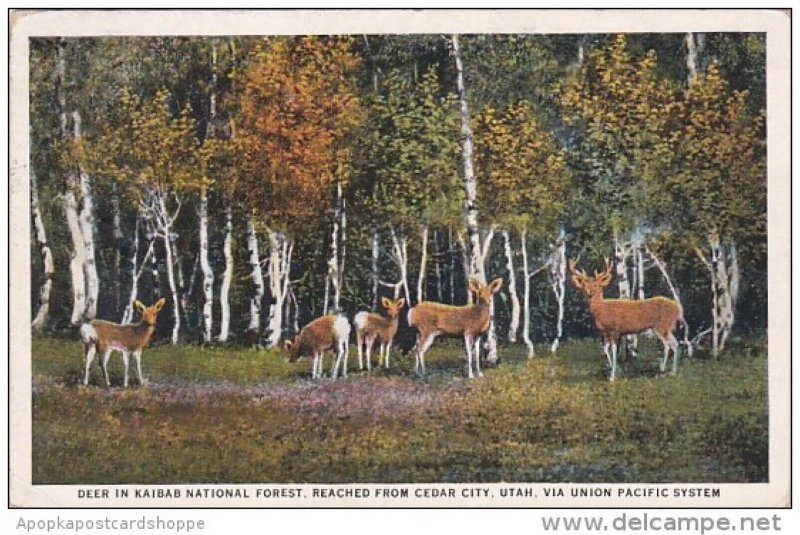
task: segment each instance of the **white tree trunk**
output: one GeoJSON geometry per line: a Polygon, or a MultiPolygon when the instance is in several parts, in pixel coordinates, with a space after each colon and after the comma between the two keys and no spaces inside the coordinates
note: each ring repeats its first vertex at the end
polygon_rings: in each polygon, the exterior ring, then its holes
{"type": "MultiPolygon", "coordinates": [[[[392,256],[398,268],[400,276],[399,287],[403,290],[406,303],[411,303],[409,286],[408,281],[408,264],[407,241],[407,237],[398,238],[393,226],[390,231],[393,247],[393,252],[392,256]]],[[[395,299],[399,296],[395,295],[395,299]]]]}
{"type": "Polygon", "coordinates": [[[112,265],[114,314],[118,313],[122,307],[122,286],[121,288],[122,270],[123,242],[124,236],[122,231],[120,202],[117,183],[112,181],[111,186],[112,223],[113,227],[114,255],[113,266],[112,265]]]}
{"type": "Polygon", "coordinates": [[[684,309],[679,292],[668,273],[664,262],[649,249],[649,247],[645,246],[645,251],[659,270],[669,287],[674,300],[679,305],[680,321],[683,323],[684,333],[683,343],[687,346],[687,353],[690,358],[693,354],[694,350],[694,345],[689,337],[689,326],[686,321],[684,314],[684,309]]]}
{"type": "Polygon", "coordinates": [[[154,240],[149,240],[148,248],[143,258],[140,267],[138,263],[139,243],[139,225],[140,227],[139,217],[137,217],[134,234],[130,273],[131,275],[131,286],[128,300],[122,318],[121,323],[125,324],[133,322],[134,316],[134,304],[138,297],[138,282],[146,266],[151,255],[154,255],[154,240]]]}
{"type": "Polygon", "coordinates": [[[530,303],[531,285],[530,281],[531,277],[529,267],[527,248],[527,230],[521,230],[520,242],[522,255],[523,271],[523,302],[522,306],[523,310],[522,338],[528,350],[528,358],[535,356],[534,346],[530,337],[530,303]]]}
{"type": "Polygon", "coordinates": [[[251,279],[254,286],[254,290],[250,302],[250,317],[248,330],[251,334],[257,346],[260,344],[260,327],[261,311],[264,293],[264,286],[263,273],[261,267],[258,246],[258,240],[253,220],[249,219],[247,225],[247,240],[251,273],[251,279]]]}
{"type": "Polygon", "coordinates": [[[686,62],[688,74],[687,77],[687,85],[691,83],[696,77],[699,70],[699,57],[702,52],[704,44],[704,34],[700,33],[687,33],[685,39],[687,50],[686,62]]]}
{"type": "Polygon", "coordinates": [[[631,287],[628,275],[627,260],[630,251],[627,243],[621,243],[616,236],[614,240],[615,262],[615,269],[618,283],[619,297],[621,299],[631,299],[631,287]]]}
{"type": "Polygon", "coordinates": [[[563,336],[563,324],[565,309],[566,277],[566,243],[563,232],[557,241],[555,246],[551,252],[551,256],[549,262],[549,271],[551,288],[555,296],[557,304],[557,310],[556,333],[550,349],[552,353],[556,352],[563,336]]]}
{"type": "Polygon", "coordinates": [[[448,247],[450,260],[448,285],[449,291],[449,304],[455,304],[455,279],[456,257],[455,249],[453,245],[453,233],[452,226],[448,226],[448,247]]]}
{"type": "Polygon", "coordinates": [[[713,269],[715,273],[715,279],[717,286],[715,307],[717,311],[715,320],[716,328],[714,334],[716,339],[714,344],[715,350],[715,355],[723,351],[727,340],[730,335],[735,320],[735,306],[738,295],[739,280],[740,276],[736,248],[733,242],[727,247],[716,238],[712,238],[711,243],[713,269]]]}
{"type": "Polygon", "coordinates": [[[340,225],[343,209],[343,194],[341,182],[337,181],[337,193],[334,211],[330,255],[328,262],[328,270],[326,286],[325,313],[327,315],[328,305],[328,283],[333,294],[332,296],[331,307],[334,313],[339,312],[340,294],[340,285],[341,279],[340,275],[339,252],[339,241],[340,225]]]}
{"type": "Polygon", "coordinates": [[[502,233],[504,241],[504,251],[506,259],[506,266],[508,274],[508,292],[511,303],[511,314],[508,335],[508,342],[516,342],[520,323],[520,304],[516,288],[516,272],[514,266],[512,248],[509,231],[504,229],[502,233]]]}
{"type": "Polygon", "coordinates": [[[435,264],[434,264],[436,280],[437,301],[442,303],[443,297],[443,290],[441,268],[441,249],[439,241],[439,235],[438,231],[434,231],[433,238],[435,250],[435,264]]]}
{"type": "Polygon", "coordinates": [[[200,196],[199,219],[200,246],[199,259],[201,269],[203,277],[202,290],[203,288],[203,309],[202,313],[203,321],[203,338],[205,343],[209,343],[212,341],[213,325],[213,309],[214,295],[213,291],[214,273],[209,258],[208,219],[208,201],[207,190],[204,186],[201,191],[200,196]]]}
{"type": "Polygon", "coordinates": [[[268,347],[274,348],[279,346],[283,328],[284,305],[289,289],[289,272],[291,264],[291,254],[292,248],[289,241],[280,233],[270,230],[268,234],[270,245],[270,250],[268,266],[268,276],[271,301],[268,318],[266,337],[268,347]]]}
{"type": "MultiPolygon", "coordinates": [[[[93,208],[94,200],[90,178],[82,169],[79,173],[79,183],[81,195],[79,218],[80,231],[83,239],[84,252],[83,259],[83,269],[85,285],[85,308],[83,314],[83,320],[89,320],[94,319],[97,313],[97,307],[99,295],[99,282],[96,265],[94,239],[94,219],[93,208]]],[[[73,111],[73,138],[76,143],[80,141],[82,134],[82,119],[79,111],[73,111]]]]}
{"type": "Polygon", "coordinates": [[[50,305],[50,298],[55,270],[55,266],[52,253],[47,240],[46,232],[40,209],[37,181],[34,170],[31,167],[30,174],[31,200],[31,208],[34,221],[35,236],[38,243],[42,262],[44,280],[39,292],[39,306],[31,325],[32,330],[39,331],[43,329],[46,324],[48,318],[50,305]]]}
{"type": "Polygon", "coordinates": [[[425,284],[428,256],[428,242],[429,230],[427,225],[422,225],[420,232],[421,238],[421,253],[417,291],[417,303],[422,302],[425,298],[425,284]]]}
{"type": "Polygon", "coordinates": [[[373,228],[372,239],[371,259],[372,281],[372,310],[377,310],[378,302],[378,295],[380,275],[379,270],[379,258],[380,250],[379,233],[377,228],[373,228]]]}
{"type": "MultiPolygon", "coordinates": [[[[461,128],[460,132],[463,169],[463,181],[464,193],[463,212],[467,236],[468,245],[465,249],[469,266],[466,277],[474,277],[484,284],[487,283],[482,248],[489,249],[481,244],[478,223],[477,190],[477,183],[472,162],[473,142],[473,136],[469,120],[469,113],[464,78],[464,68],[460,50],[458,34],[452,34],[453,55],[455,60],[457,75],[457,89],[459,105],[461,128]]],[[[492,362],[497,360],[497,347],[494,320],[492,315],[487,336],[488,361],[492,362]]]]}
{"type": "Polygon", "coordinates": [[[234,259],[232,250],[233,242],[233,223],[232,208],[230,202],[227,202],[225,212],[225,232],[223,246],[223,252],[225,260],[225,267],[220,289],[220,305],[221,309],[220,326],[220,330],[218,338],[218,342],[227,342],[230,332],[230,303],[229,296],[234,273],[234,259]]]}

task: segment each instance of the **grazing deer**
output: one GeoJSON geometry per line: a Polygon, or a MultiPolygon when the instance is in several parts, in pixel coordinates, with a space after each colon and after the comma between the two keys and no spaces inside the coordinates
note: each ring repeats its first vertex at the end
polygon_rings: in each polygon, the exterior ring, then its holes
{"type": "Polygon", "coordinates": [[[605,258],[605,270],[602,274],[595,271],[595,276],[591,277],[577,268],[575,259],[569,259],[569,269],[573,284],[587,296],[589,310],[603,339],[605,355],[611,368],[610,381],[614,381],[617,367],[617,347],[620,336],[653,330],[665,347],[663,357],[660,361],[660,372],[665,371],[670,348],[673,352],[672,374],[677,373],[679,348],[677,340],[672,332],[676,328],[681,315],[680,307],[675,301],[661,296],[640,300],[618,299],[603,299],[603,290],[612,280],[610,260],[605,258]]]}
{"type": "Polygon", "coordinates": [[[480,335],[488,329],[490,322],[490,302],[493,295],[501,288],[503,280],[499,277],[486,286],[474,279],[470,278],[468,282],[468,290],[474,293],[476,301],[473,305],[457,306],[447,305],[436,302],[422,302],[408,311],[408,323],[418,331],[417,352],[414,371],[425,375],[424,355],[438,335],[463,336],[466,348],[468,377],[473,379],[473,351],[475,355],[475,368],[478,378],[483,376],[480,367],[477,343],[480,335]]]}
{"type": "Polygon", "coordinates": [[[292,342],[287,340],[284,344],[284,348],[289,354],[289,362],[294,362],[305,356],[312,357],[312,379],[322,378],[322,367],[324,352],[329,351],[335,352],[331,373],[332,379],[336,379],[340,364],[344,362],[343,377],[347,378],[347,356],[349,343],[350,325],[345,316],[328,315],[316,319],[307,324],[300,332],[292,342]]]}
{"type": "Polygon", "coordinates": [[[149,342],[154,331],[158,313],[163,307],[166,301],[163,297],[148,308],[139,301],[134,302],[135,307],[142,312],[142,318],[138,324],[120,324],[98,319],[82,325],[80,329],[80,333],[85,349],[85,370],[84,385],[88,385],[90,367],[97,352],[101,354],[99,362],[107,387],[110,386],[107,364],[112,352],[117,351],[121,353],[123,359],[125,372],[124,377],[124,387],[128,386],[129,355],[132,353],[136,361],[139,384],[143,386],[144,382],[141,367],[141,356],[144,348],[149,342]]]}
{"type": "Polygon", "coordinates": [[[399,320],[398,315],[405,302],[403,298],[393,301],[384,297],[381,301],[382,306],[386,309],[387,317],[376,314],[365,312],[359,312],[354,319],[358,348],[359,368],[363,370],[363,355],[362,348],[366,343],[366,360],[367,370],[371,370],[371,351],[376,339],[380,342],[379,355],[379,367],[382,363],[387,370],[390,365],[389,357],[393,339],[397,331],[399,320]]]}

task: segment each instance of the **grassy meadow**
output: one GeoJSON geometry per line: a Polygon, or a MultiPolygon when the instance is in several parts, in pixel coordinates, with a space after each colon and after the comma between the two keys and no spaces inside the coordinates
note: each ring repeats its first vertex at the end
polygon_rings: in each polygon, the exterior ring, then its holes
{"type": "MultiPolygon", "coordinates": [[[[142,360],[147,387],[122,389],[122,360],[115,354],[110,361],[112,388],[105,389],[95,360],[89,388],[80,386],[83,370],[82,348],[78,342],[36,337],[33,342],[33,483],[38,484],[226,483],[469,482],[766,482],[768,442],[767,364],[764,338],[735,344],[717,361],[702,355],[683,359],[677,377],[657,377],[658,343],[648,339],[642,355],[624,366],[621,380],[610,384],[605,378],[605,359],[597,341],[570,341],[553,354],[540,347],[536,358],[525,359],[522,346],[501,347],[501,362],[478,380],[465,380],[463,352],[457,340],[437,341],[426,357],[430,374],[423,380],[412,375],[413,356],[393,356],[393,369],[360,373],[352,346],[347,380],[311,382],[308,359],[290,364],[277,352],[237,348],[160,345],[146,349],[142,360]]],[[[326,359],[325,374],[330,372],[330,357],[326,359]]]]}

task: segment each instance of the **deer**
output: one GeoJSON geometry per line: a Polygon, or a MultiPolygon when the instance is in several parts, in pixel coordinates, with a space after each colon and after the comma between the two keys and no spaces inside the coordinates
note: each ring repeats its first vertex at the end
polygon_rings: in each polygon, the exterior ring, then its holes
{"type": "Polygon", "coordinates": [[[380,301],[386,312],[386,317],[376,314],[362,311],[356,314],[354,321],[358,349],[359,367],[363,371],[363,353],[366,352],[366,370],[371,371],[371,351],[376,339],[380,342],[379,355],[379,367],[382,363],[387,370],[390,366],[390,353],[393,339],[398,329],[400,311],[405,304],[405,299],[401,298],[394,302],[385,297],[380,301]],[[361,351],[365,345],[365,351],[361,351]]]}
{"type": "Polygon", "coordinates": [[[479,336],[488,330],[490,323],[490,303],[493,295],[499,291],[503,282],[503,278],[497,278],[486,286],[476,279],[470,278],[468,282],[468,290],[475,294],[475,303],[462,306],[448,305],[436,302],[422,302],[408,311],[408,323],[418,331],[416,359],[414,369],[416,374],[426,375],[424,356],[438,335],[463,336],[467,355],[467,373],[469,378],[483,377],[480,367],[478,349],[479,336]],[[475,374],[473,374],[473,351],[475,355],[475,374]]]}
{"type": "Polygon", "coordinates": [[[674,300],[661,296],[640,300],[618,299],[603,299],[603,290],[612,280],[610,259],[605,258],[605,269],[601,274],[596,271],[593,278],[578,268],[576,260],[570,258],[568,265],[573,285],[585,294],[590,312],[596,327],[602,338],[604,351],[611,370],[609,380],[613,382],[616,377],[618,343],[620,336],[639,333],[652,330],[663,344],[664,352],[659,364],[660,373],[664,374],[670,350],[673,352],[672,375],[677,373],[679,354],[679,344],[673,333],[682,316],[680,305],[674,300]]]}
{"type": "Polygon", "coordinates": [[[290,362],[294,362],[303,357],[307,356],[312,358],[312,379],[322,378],[322,366],[324,353],[331,350],[334,354],[331,376],[334,381],[338,374],[339,366],[344,362],[342,377],[347,378],[347,357],[351,327],[346,317],[339,315],[326,315],[309,322],[292,341],[287,340],[284,344],[284,350],[288,353],[290,362]]]}
{"type": "Polygon", "coordinates": [[[134,302],[134,307],[142,312],[142,319],[136,324],[120,324],[100,319],[96,319],[84,324],[80,327],[80,334],[85,350],[85,367],[84,386],[88,386],[90,368],[96,354],[101,353],[99,362],[105,381],[106,387],[110,386],[107,364],[113,350],[121,353],[125,370],[123,386],[128,388],[129,355],[133,354],[136,364],[140,387],[145,384],[142,373],[141,364],[141,358],[144,347],[148,344],[155,329],[158,314],[166,302],[166,298],[161,298],[148,308],[138,300],[134,302]]]}

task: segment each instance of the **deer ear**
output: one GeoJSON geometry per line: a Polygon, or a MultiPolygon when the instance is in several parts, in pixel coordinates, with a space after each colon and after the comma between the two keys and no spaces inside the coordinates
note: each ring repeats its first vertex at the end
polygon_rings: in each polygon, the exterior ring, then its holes
{"type": "Polygon", "coordinates": [[[492,294],[497,293],[500,289],[504,280],[501,278],[496,278],[490,283],[489,288],[492,294]]]}
{"type": "Polygon", "coordinates": [[[384,297],[381,299],[381,303],[383,307],[387,309],[391,307],[391,302],[388,298],[384,297]]]}
{"type": "Polygon", "coordinates": [[[573,272],[571,278],[573,284],[577,289],[581,289],[581,291],[584,287],[582,280],[577,274],[573,272]]]}
{"type": "Polygon", "coordinates": [[[481,284],[477,280],[473,278],[469,278],[468,283],[468,291],[475,293],[479,292],[481,284]]]}
{"type": "Polygon", "coordinates": [[[146,310],[147,307],[140,301],[136,300],[134,303],[134,307],[143,313],[145,309],[146,310]]]}
{"type": "Polygon", "coordinates": [[[405,299],[403,298],[401,298],[396,301],[396,305],[398,309],[401,308],[405,305],[405,299]]]}
{"type": "Polygon", "coordinates": [[[154,307],[156,311],[160,311],[166,303],[166,299],[162,297],[162,298],[157,301],[153,306],[154,307]]]}
{"type": "Polygon", "coordinates": [[[292,341],[288,340],[287,339],[284,343],[284,347],[283,345],[285,351],[290,351],[293,345],[292,341]]]}

